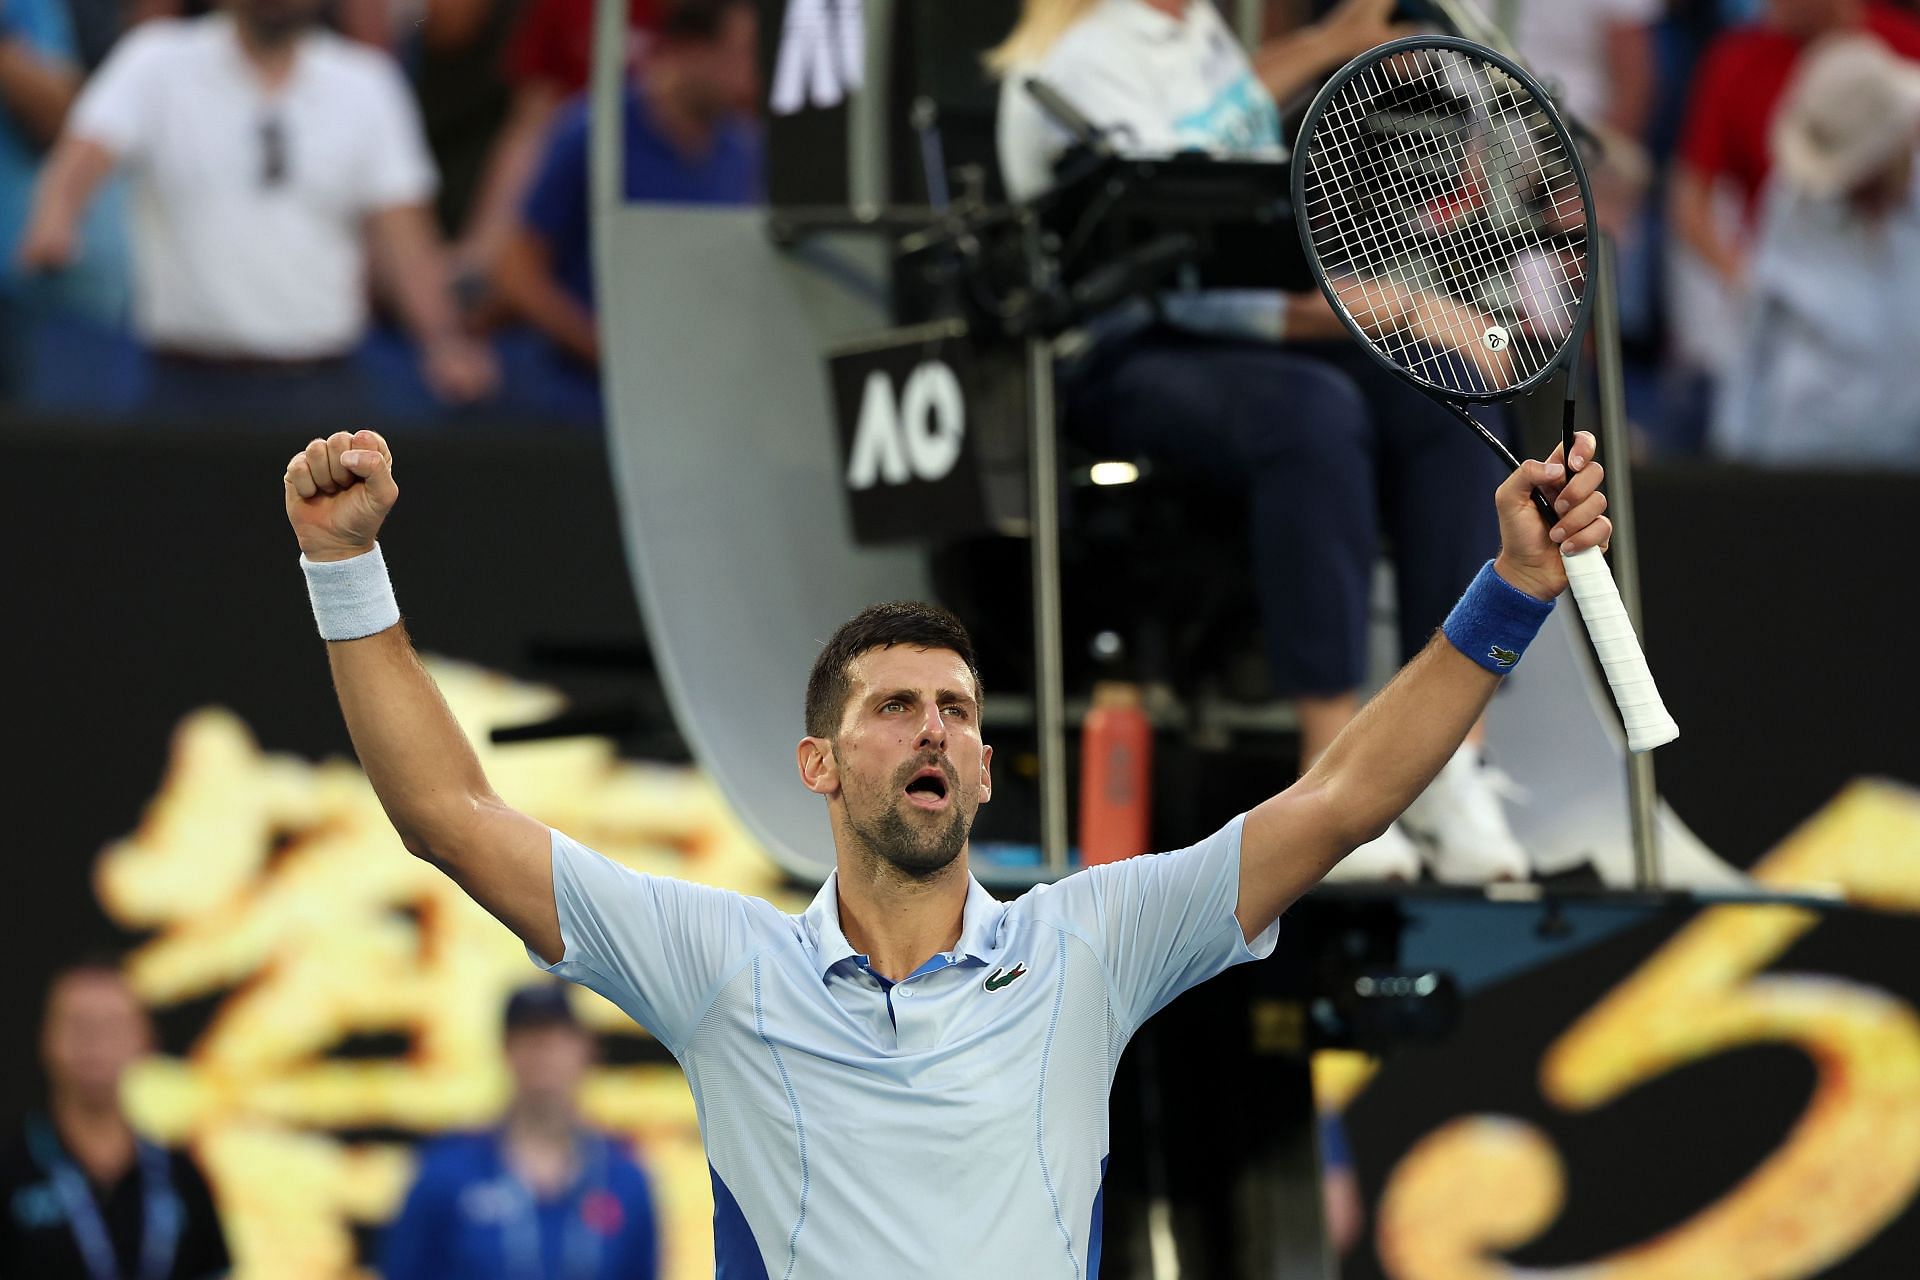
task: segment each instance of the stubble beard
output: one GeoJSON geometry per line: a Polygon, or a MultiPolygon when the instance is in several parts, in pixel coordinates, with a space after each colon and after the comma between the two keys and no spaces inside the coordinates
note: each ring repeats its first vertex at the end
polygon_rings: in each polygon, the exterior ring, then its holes
{"type": "Polygon", "coordinates": [[[903,767],[890,793],[877,796],[871,816],[856,815],[854,805],[848,805],[846,826],[870,858],[884,863],[907,879],[928,881],[945,871],[965,848],[970,832],[971,816],[966,810],[957,778],[948,776],[949,811],[942,822],[931,826],[902,812],[905,782],[927,762],[919,760],[903,767]]]}

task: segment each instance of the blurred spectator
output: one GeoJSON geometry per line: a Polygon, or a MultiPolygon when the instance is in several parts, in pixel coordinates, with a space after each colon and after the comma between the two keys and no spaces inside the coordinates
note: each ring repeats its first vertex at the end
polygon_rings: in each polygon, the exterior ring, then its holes
{"type": "Polygon", "coordinates": [[[1643,145],[1654,98],[1655,65],[1652,26],[1661,16],[1662,0],[1504,0],[1495,7],[1496,16],[1513,24],[1508,34],[1529,67],[1552,88],[1563,108],[1605,141],[1591,172],[1598,220],[1617,240],[1632,234],[1634,218],[1652,173],[1643,145]]]}
{"type": "Polygon", "coordinates": [[[66,7],[71,20],[78,59],[83,70],[90,75],[100,65],[129,24],[130,15],[121,0],[68,0],[66,7]]]}
{"type": "Polygon", "coordinates": [[[1495,20],[1510,23],[1507,33],[1532,70],[1555,91],[1563,108],[1592,127],[1606,126],[1629,138],[1639,138],[1645,129],[1654,91],[1651,26],[1661,15],[1664,0],[1501,0],[1490,7],[1495,20]]]}
{"type": "Polygon", "coordinates": [[[154,353],[154,398],[175,412],[237,414],[299,406],[312,414],[361,412],[364,395],[349,359],[369,321],[365,282],[369,255],[420,349],[424,375],[441,398],[462,403],[489,393],[495,377],[490,355],[461,332],[447,285],[443,256],[427,205],[436,181],[405,84],[388,57],[315,28],[319,0],[235,0],[230,13],[149,23],[129,34],[84,90],[39,184],[19,260],[30,269],[58,270],[77,259],[76,228],[99,184],[119,165],[126,164],[136,183],[134,314],[139,337],[154,353]]]}
{"type": "Polygon", "coordinates": [[[1716,405],[1713,441],[1728,456],[1760,463],[1920,467],[1920,385],[1910,367],[1920,348],[1920,184],[1916,180],[1915,150],[1920,146],[1920,66],[1901,60],[1871,35],[1840,35],[1814,48],[1786,96],[1773,131],[1773,175],[1767,188],[1749,274],[1749,319],[1742,347],[1716,405]]]}
{"type": "Polygon", "coordinates": [[[1770,166],[1769,135],[1778,102],[1807,43],[1824,35],[1851,30],[1868,30],[1905,58],[1920,58],[1920,19],[1872,0],[1769,0],[1761,22],[1724,32],[1708,48],[1696,72],[1671,184],[1671,223],[1676,242],[1672,300],[1675,355],[1688,364],[1713,372],[1723,371],[1732,357],[1741,314],[1739,298],[1745,286],[1748,252],[1760,192],[1770,166]]]}
{"type": "Polygon", "coordinates": [[[14,392],[23,382],[39,321],[53,313],[77,314],[106,326],[124,320],[128,294],[123,199],[118,187],[105,191],[76,235],[83,248],[70,269],[41,279],[20,270],[12,251],[26,229],[36,176],[81,87],[81,52],[65,0],[0,0],[0,397],[14,392]]]}
{"type": "Polygon", "coordinates": [[[1365,1224],[1365,1202],[1342,1115],[1338,1111],[1325,1110],[1317,1112],[1323,1220],[1327,1243],[1335,1257],[1345,1257],[1358,1242],[1365,1224]]]}
{"type": "Polygon", "coordinates": [[[566,987],[555,984],[521,989],[506,1005],[505,1051],[515,1090],[502,1126],[490,1133],[444,1138],[425,1149],[418,1179],[388,1234],[381,1265],[385,1280],[653,1280],[657,1266],[656,1229],[647,1179],[612,1139],[587,1129],[578,1115],[577,1097],[594,1057],[594,1039],[573,1016],[566,987]]]}
{"type": "MultiPolygon", "coordinates": [[[[585,89],[590,77],[595,0],[532,0],[513,36],[505,67],[507,78],[517,89],[546,85],[554,94],[553,106],[585,89]]],[[[628,0],[629,29],[633,39],[628,58],[642,56],[676,0],[628,0]]]]}
{"type": "Polygon", "coordinates": [[[0,1150],[0,1276],[53,1280],[98,1280],[118,1276],[155,1280],[204,1280],[225,1274],[230,1266],[227,1246],[207,1184],[189,1156],[164,1150],[136,1135],[121,1106],[121,1081],[128,1067],[152,1049],[152,1029],[144,1009],[115,966],[103,961],[63,968],[48,986],[40,1049],[49,1087],[47,1111],[29,1117],[0,1150]]]}
{"type": "MultiPolygon", "coordinates": [[[[669,15],[654,46],[626,93],[624,135],[624,190],[629,200],[706,204],[746,204],[760,198],[762,177],[759,129],[746,114],[757,100],[756,15],[751,0],[680,0],[669,15]]],[[[520,221],[497,268],[497,289],[510,306],[580,366],[592,366],[600,359],[590,260],[587,104],[581,100],[565,111],[554,132],[520,221]]]]}
{"type": "Polygon", "coordinates": [[[430,150],[441,178],[434,209],[442,234],[450,238],[460,235],[472,213],[486,167],[509,114],[512,90],[500,71],[509,40],[525,7],[520,0],[428,0],[401,54],[414,82],[430,150]]]}
{"type": "MultiPolygon", "coordinates": [[[[561,104],[585,89],[590,77],[594,0],[529,0],[506,51],[504,71],[512,96],[505,123],[494,140],[465,231],[461,232],[455,250],[458,270],[485,278],[507,245],[561,104]]],[[[628,0],[631,45],[627,52],[629,66],[644,56],[661,24],[666,0],[628,0]]]]}
{"type": "MultiPolygon", "coordinates": [[[[392,45],[394,23],[404,3],[396,4],[386,0],[321,0],[320,17],[325,24],[349,38],[376,48],[386,49],[392,45]]],[[[222,8],[222,0],[120,0],[130,11],[128,18],[130,24],[140,24],[160,19],[201,17],[222,8]]],[[[73,0],[76,5],[106,6],[117,0],[73,0]]]]}

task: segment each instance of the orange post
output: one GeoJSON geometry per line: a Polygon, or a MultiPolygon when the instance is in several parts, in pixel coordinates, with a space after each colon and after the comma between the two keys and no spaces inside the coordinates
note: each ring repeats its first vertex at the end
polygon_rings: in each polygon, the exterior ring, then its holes
{"type": "Polygon", "coordinates": [[[1148,852],[1153,740],[1137,684],[1101,681],[1094,686],[1093,703],[1083,727],[1079,833],[1083,864],[1090,865],[1115,861],[1148,852]]]}

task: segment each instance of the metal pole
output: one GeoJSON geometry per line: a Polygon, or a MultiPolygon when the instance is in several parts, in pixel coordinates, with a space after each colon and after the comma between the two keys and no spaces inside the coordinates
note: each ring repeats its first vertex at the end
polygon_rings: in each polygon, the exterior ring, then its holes
{"type": "Polygon", "coordinates": [[[892,0],[866,0],[838,6],[836,20],[841,23],[860,22],[863,31],[861,87],[848,98],[848,203],[859,218],[874,218],[890,199],[889,171],[891,74],[894,12],[892,0]]]}
{"type": "MultiPolygon", "coordinates": [[[[1624,411],[1624,393],[1617,299],[1617,270],[1612,239],[1603,233],[1596,237],[1596,270],[1593,320],[1601,432],[1607,447],[1609,513],[1615,525],[1608,558],[1627,613],[1644,648],[1648,642],[1641,610],[1632,493],[1632,470],[1624,411]]],[[[1659,889],[1665,884],[1657,830],[1657,796],[1651,752],[1628,753],[1626,766],[1631,838],[1633,843],[1636,887],[1643,890],[1659,889]]]]}
{"type": "MultiPolygon", "coordinates": [[[[1060,563],[1058,448],[1052,340],[1043,334],[1026,338],[1031,500],[1030,542],[1035,673],[1035,721],[1040,787],[1040,843],[1043,865],[1053,872],[1067,871],[1070,834],[1068,819],[1066,729],[1060,563]]],[[[1041,242],[1042,230],[1031,212],[1026,215],[1026,249],[1029,278],[1036,289],[1044,287],[1049,266],[1041,242]]]]}
{"type": "MultiPolygon", "coordinates": [[[[624,119],[623,104],[626,87],[624,53],[628,46],[628,10],[622,0],[596,0],[594,37],[590,67],[590,95],[591,125],[589,133],[591,251],[595,265],[609,260],[606,229],[612,217],[624,205],[623,175],[624,119]]],[[[611,377],[602,380],[610,394],[611,377]]]]}
{"type": "Polygon", "coordinates": [[[1047,869],[1067,871],[1070,834],[1067,809],[1066,716],[1064,702],[1063,628],[1061,602],[1058,468],[1052,342],[1037,335],[1027,340],[1032,498],[1031,546],[1036,686],[1036,727],[1039,767],[1041,852],[1047,869]]]}
{"type": "Polygon", "coordinates": [[[1261,42],[1265,26],[1265,0],[1238,0],[1228,13],[1233,26],[1242,43],[1249,49],[1257,47],[1261,42]]]}

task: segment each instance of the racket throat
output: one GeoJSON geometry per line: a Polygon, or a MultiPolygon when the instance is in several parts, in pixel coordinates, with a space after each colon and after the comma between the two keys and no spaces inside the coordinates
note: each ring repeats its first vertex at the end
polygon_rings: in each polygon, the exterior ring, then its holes
{"type": "MultiPolygon", "coordinates": [[[[1437,401],[1445,406],[1458,420],[1476,433],[1504,462],[1510,472],[1519,468],[1520,461],[1506,444],[1462,405],[1451,401],[1437,401]]],[[[1550,526],[1557,522],[1557,515],[1548,499],[1537,488],[1531,494],[1535,507],[1550,526]]],[[[1571,423],[1571,401],[1569,401],[1568,422],[1571,423]]]]}

